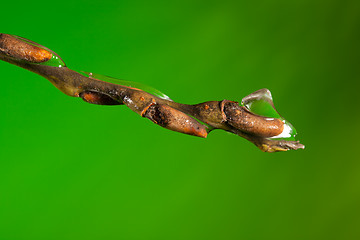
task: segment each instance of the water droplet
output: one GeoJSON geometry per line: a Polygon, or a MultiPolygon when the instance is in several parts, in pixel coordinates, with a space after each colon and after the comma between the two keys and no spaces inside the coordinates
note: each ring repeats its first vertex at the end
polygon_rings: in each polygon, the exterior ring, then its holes
{"type": "Polygon", "coordinates": [[[271,92],[267,89],[261,89],[243,98],[241,105],[245,107],[251,112],[258,115],[271,118],[278,118],[284,122],[284,129],[282,133],[276,136],[271,137],[271,139],[295,141],[295,137],[297,133],[295,128],[286,120],[278,113],[273,103],[271,92]]]}
{"type": "Polygon", "coordinates": [[[123,80],[99,74],[86,72],[81,72],[81,74],[90,78],[92,78],[107,82],[124,86],[139,89],[149,93],[162,99],[172,101],[169,97],[160,91],[154,88],[141,83],[130,81],[123,80]]]}

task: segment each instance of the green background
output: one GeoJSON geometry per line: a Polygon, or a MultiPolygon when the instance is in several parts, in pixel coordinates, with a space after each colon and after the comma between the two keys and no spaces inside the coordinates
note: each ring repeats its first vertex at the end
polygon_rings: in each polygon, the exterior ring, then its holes
{"type": "Polygon", "coordinates": [[[190,103],[226,99],[239,101],[251,92],[265,87],[271,89],[277,110],[295,126],[306,149],[275,154],[263,153],[248,141],[223,131],[213,131],[206,140],[166,130],[135,114],[124,106],[97,106],[64,95],[42,77],[4,62],[0,62],[1,79],[0,110],[0,240],[105,239],[360,239],[360,164],[358,155],[360,126],[359,111],[360,2],[343,0],[303,1],[274,0],[264,1],[192,1],[71,1],[1,2],[1,32],[22,36],[45,45],[59,54],[70,68],[98,73],[147,84],[164,92],[177,102],[190,103]]]}

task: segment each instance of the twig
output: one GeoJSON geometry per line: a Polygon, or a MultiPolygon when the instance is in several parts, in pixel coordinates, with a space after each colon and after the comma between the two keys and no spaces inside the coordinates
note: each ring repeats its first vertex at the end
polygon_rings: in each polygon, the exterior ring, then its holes
{"type": "MultiPolygon", "coordinates": [[[[297,141],[274,139],[273,136],[280,136],[285,129],[285,122],[278,118],[271,118],[255,114],[245,107],[240,105],[236,102],[227,100],[219,101],[211,101],[193,105],[181,104],[165,98],[160,98],[141,89],[100,80],[90,74],[87,76],[67,68],[59,56],[54,52],[30,40],[7,34],[0,34],[0,59],[31,71],[44,77],[65,94],[75,97],[80,97],[88,103],[104,105],[120,105],[124,104],[132,110],[142,116],[163,127],[174,131],[205,138],[212,129],[221,129],[238,135],[252,142],[263,151],[268,152],[285,151],[305,147],[297,141]]],[[[261,89],[243,99],[257,98],[260,94],[271,94],[267,89],[261,89]]]]}

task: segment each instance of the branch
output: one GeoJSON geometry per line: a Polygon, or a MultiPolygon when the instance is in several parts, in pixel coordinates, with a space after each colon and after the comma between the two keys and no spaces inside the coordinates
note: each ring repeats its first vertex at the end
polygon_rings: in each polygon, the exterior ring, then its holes
{"type": "Polygon", "coordinates": [[[107,77],[103,81],[101,76],[89,73],[80,73],[67,68],[61,57],[51,50],[34,42],[14,35],[0,34],[0,59],[38,74],[49,80],[58,89],[69,96],[82,98],[85,102],[103,105],[125,105],[138,114],[167,129],[195,136],[206,138],[208,133],[215,129],[221,129],[238,135],[252,142],[263,151],[268,152],[285,151],[305,147],[295,140],[296,130],[276,112],[272,100],[270,90],[262,89],[244,98],[241,106],[238,102],[226,100],[220,101],[212,101],[191,105],[174,102],[165,95],[149,87],[150,91],[146,91],[146,87],[136,87],[136,83],[121,81],[107,77]],[[265,108],[270,107],[270,114],[263,114],[265,108]],[[261,104],[265,106],[256,110],[253,106],[261,104]]]}

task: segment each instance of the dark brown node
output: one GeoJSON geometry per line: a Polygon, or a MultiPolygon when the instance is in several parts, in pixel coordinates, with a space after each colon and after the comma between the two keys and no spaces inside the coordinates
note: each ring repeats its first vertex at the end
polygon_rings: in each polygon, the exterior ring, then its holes
{"type": "Polygon", "coordinates": [[[47,61],[52,57],[52,53],[46,50],[28,43],[15,37],[11,35],[5,34],[0,34],[0,51],[9,57],[18,60],[27,61],[33,63],[39,63],[47,61]]]}
{"type": "Polygon", "coordinates": [[[164,111],[159,104],[151,104],[146,110],[144,114],[143,113],[143,117],[145,117],[149,119],[154,122],[154,123],[166,128],[166,127],[169,123],[170,119],[169,117],[169,113],[164,111]]]}

